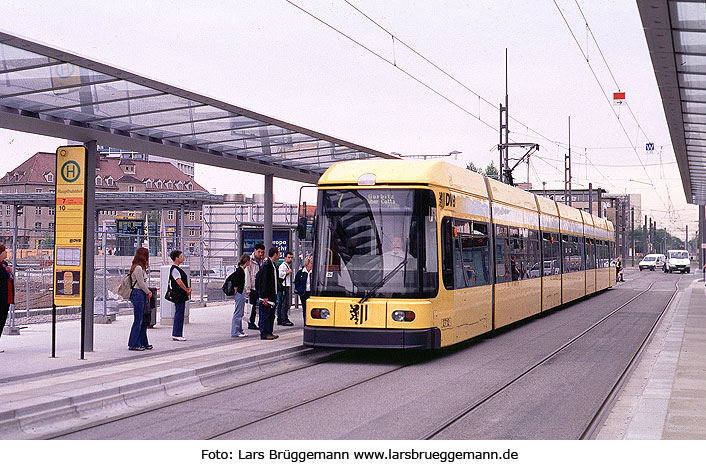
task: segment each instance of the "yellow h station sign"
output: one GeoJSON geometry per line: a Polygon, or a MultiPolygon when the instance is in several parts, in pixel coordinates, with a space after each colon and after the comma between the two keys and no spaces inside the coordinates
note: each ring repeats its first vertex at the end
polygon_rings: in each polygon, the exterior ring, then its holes
{"type": "Polygon", "coordinates": [[[54,241],[54,305],[59,306],[82,306],[85,274],[84,263],[86,215],[85,208],[86,186],[86,156],[87,152],[85,146],[64,146],[58,148],[56,153],[57,175],[55,196],[56,201],[54,241]]]}

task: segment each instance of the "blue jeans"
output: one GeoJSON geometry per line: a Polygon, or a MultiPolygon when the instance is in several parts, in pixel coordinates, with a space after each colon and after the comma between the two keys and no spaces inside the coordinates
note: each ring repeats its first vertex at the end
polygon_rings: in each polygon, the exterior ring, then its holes
{"type": "Polygon", "coordinates": [[[273,334],[274,320],[275,314],[274,312],[275,308],[269,305],[259,301],[259,310],[260,314],[259,319],[259,326],[261,339],[273,334]]]}
{"type": "Polygon", "coordinates": [[[175,310],[174,314],[172,336],[175,337],[183,337],[183,330],[185,311],[185,302],[182,302],[175,304],[175,310]]]}
{"type": "Polygon", "coordinates": [[[277,320],[278,324],[288,321],[288,313],[290,306],[290,288],[285,286],[280,293],[277,305],[277,320]]]}
{"type": "Polygon", "coordinates": [[[234,296],[235,302],[235,306],[234,313],[232,319],[231,333],[231,337],[235,337],[239,334],[243,333],[242,320],[244,312],[245,302],[245,294],[236,292],[234,296]]]}
{"type": "Polygon", "coordinates": [[[131,293],[130,299],[133,305],[134,318],[129,337],[128,344],[128,348],[146,347],[148,344],[147,333],[146,335],[147,325],[143,323],[143,316],[147,300],[147,296],[141,289],[133,289],[131,293]]]}

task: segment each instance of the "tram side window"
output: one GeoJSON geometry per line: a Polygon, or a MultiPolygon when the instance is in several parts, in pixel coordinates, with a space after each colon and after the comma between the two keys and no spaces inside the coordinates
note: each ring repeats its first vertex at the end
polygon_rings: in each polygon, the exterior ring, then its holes
{"type": "Polygon", "coordinates": [[[579,271],[587,270],[586,269],[586,254],[585,250],[586,244],[586,240],[584,236],[577,238],[578,245],[580,258],[580,264],[579,271]]]}
{"type": "Polygon", "coordinates": [[[583,256],[583,244],[579,237],[567,235],[562,235],[563,263],[563,273],[570,273],[583,270],[584,263],[583,256]]]}
{"type": "Polygon", "coordinates": [[[586,238],[585,248],[586,258],[585,257],[586,263],[586,270],[592,270],[596,268],[596,243],[595,239],[591,238],[586,238]]]}
{"type": "Polygon", "coordinates": [[[542,276],[549,276],[561,274],[561,264],[560,241],[559,233],[542,232],[543,256],[543,267],[542,276]]]}
{"type": "MultiPolygon", "coordinates": [[[[459,231],[458,233],[461,249],[462,260],[466,286],[480,286],[490,284],[490,247],[488,233],[488,224],[486,223],[463,221],[470,225],[471,230],[469,233],[459,231]]],[[[464,230],[467,226],[463,224],[464,230]]]]}
{"type": "Polygon", "coordinates": [[[459,219],[445,218],[442,221],[442,274],[444,285],[449,290],[490,284],[491,280],[490,273],[490,262],[488,228],[488,224],[459,219]]]}
{"type": "Polygon", "coordinates": [[[497,283],[522,280],[529,277],[531,270],[534,265],[539,263],[539,247],[538,232],[524,228],[512,227],[501,225],[496,225],[496,277],[497,283]]]}
{"type": "Polygon", "coordinates": [[[526,242],[527,248],[527,255],[525,269],[525,278],[536,278],[542,276],[540,251],[539,244],[540,244],[539,237],[539,231],[531,229],[527,231],[528,237],[526,242]]]}
{"type": "Polygon", "coordinates": [[[446,217],[442,220],[441,227],[442,254],[442,273],[443,283],[446,289],[449,290],[454,289],[454,241],[452,229],[452,222],[451,218],[446,217]]]}
{"type": "Polygon", "coordinates": [[[599,261],[598,268],[610,268],[609,246],[607,241],[598,241],[599,255],[599,261]]]}

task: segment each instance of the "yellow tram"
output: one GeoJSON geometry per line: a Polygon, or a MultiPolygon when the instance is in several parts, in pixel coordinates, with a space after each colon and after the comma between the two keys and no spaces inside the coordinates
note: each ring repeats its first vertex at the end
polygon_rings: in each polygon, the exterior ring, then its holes
{"type": "Polygon", "coordinates": [[[604,219],[440,161],[399,161],[358,161],[335,164],[320,178],[316,216],[314,264],[304,330],[305,346],[367,348],[434,349],[449,346],[615,285],[614,269],[609,266],[615,250],[613,225],[604,219]]]}

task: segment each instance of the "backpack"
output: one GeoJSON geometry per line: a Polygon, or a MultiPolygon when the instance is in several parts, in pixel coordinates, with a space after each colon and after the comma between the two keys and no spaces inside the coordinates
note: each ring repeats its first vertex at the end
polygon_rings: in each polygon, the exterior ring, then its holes
{"type": "Polygon", "coordinates": [[[132,282],[132,277],[129,273],[123,277],[120,283],[117,288],[117,294],[123,298],[129,300],[133,287],[134,289],[134,285],[132,282]]]}
{"type": "Polygon", "coordinates": [[[305,294],[306,288],[306,283],[304,279],[304,271],[302,267],[295,275],[294,283],[294,287],[295,293],[301,296],[305,294]]]}
{"type": "Polygon", "coordinates": [[[222,290],[225,295],[228,296],[234,296],[235,292],[235,288],[233,280],[235,275],[235,272],[234,272],[226,278],[222,286],[222,290]]]}

